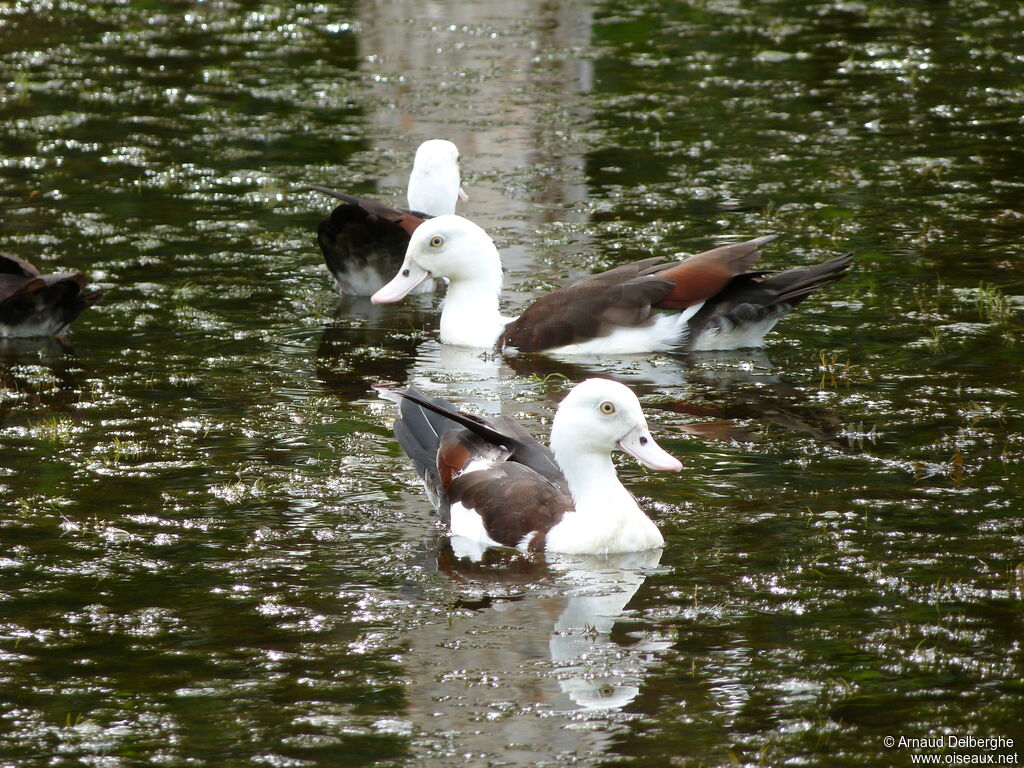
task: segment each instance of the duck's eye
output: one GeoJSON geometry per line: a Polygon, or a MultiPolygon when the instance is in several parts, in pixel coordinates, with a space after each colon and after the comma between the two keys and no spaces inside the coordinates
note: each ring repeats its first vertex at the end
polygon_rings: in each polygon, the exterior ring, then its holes
{"type": "Polygon", "coordinates": [[[639,441],[640,445],[643,446],[647,445],[649,439],[645,436],[640,436],[639,441]]]}
{"type": "Polygon", "coordinates": [[[429,240],[429,246],[433,248],[437,248],[441,247],[444,243],[444,238],[438,235],[436,235],[429,240]]]}
{"type": "Polygon", "coordinates": [[[407,268],[402,270],[401,275],[404,277],[408,277],[410,274],[410,270],[407,268]]]}
{"type": "Polygon", "coordinates": [[[615,413],[616,408],[612,402],[608,401],[603,401],[599,407],[601,412],[609,415],[615,413]]]}

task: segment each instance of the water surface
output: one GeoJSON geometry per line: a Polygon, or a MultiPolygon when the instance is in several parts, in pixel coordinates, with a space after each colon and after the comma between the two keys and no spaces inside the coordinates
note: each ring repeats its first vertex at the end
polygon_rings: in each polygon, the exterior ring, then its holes
{"type": "Polygon", "coordinates": [[[544,766],[911,765],[911,750],[885,747],[884,736],[1024,736],[1022,674],[1022,306],[1024,41],[1015,4],[972,0],[932,3],[537,2],[50,2],[0,7],[0,246],[49,269],[82,268],[107,295],[63,340],[0,343],[0,757],[4,765],[544,766]],[[301,186],[322,183],[398,203],[415,145],[441,135],[461,146],[469,215],[494,234],[506,261],[509,311],[570,277],[652,254],[669,256],[778,232],[763,260],[779,269],[856,251],[855,271],[781,323],[765,350],[618,360],[502,359],[439,346],[434,299],[381,308],[334,294],[312,233],[331,203],[301,186]],[[621,461],[620,474],[665,532],[666,550],[637,558],[531,561],[501,553],[474,565],[452,552],[390,430],[393,406],[374,397],[373,384],[412,384],[481,412],[515,414],[540,436],[570,382],[595,373],[621,378],[640,394],[659,441],[686,465],[671,478],[621,461]]]}

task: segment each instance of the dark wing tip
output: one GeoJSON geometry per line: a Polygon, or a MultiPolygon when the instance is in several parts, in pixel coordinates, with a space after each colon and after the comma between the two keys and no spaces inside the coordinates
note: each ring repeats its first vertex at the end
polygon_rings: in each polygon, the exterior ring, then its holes
{"type": "Polygon", "coordinates": [[[0,253],[0,274],[8,274],[30,278],[33,277],[38,277],[42,274],[35,266],[26,260],[13,254],[8,254],[0,253]]]}
{"type": "Polygon", "coordinates": [[[308,189],[322,193],[340,200],[358,205],[360,202],[359,198],[347,194],[342,192],[318,185],[307,185],[308,189]]]}

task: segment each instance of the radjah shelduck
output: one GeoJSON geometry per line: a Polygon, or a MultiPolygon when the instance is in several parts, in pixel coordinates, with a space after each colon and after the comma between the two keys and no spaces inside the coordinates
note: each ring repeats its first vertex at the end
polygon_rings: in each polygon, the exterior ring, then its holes
{"type": "Polygon", "coordinates": [[[0,254],[0,337],[39,337],[63,335],[82,311],[96,303],[102,296],[101,292],[85,290],[89,279],[80,272],[68,272],[45,274],[23,258],[14,255],[0,254]]]}
{"type": "Polygon", "coordinates": [[[458,411],[450,402],[411,390],[381,394],[399,402],[400,414],[393,427],[397,439],[414,464],[430,496],[449,525],[451,535],[482,549],[494,546],[516,547],[522,551],[576,554],[610,554],[648,550],[665,544],[661,532],[619,480],[610,454],[620,449],[651,469],[679,471],[682,464],[656,444],[636,395],[625,385],[596,377],[576,385],[558,406],[551,426],[550,449],[537,441],[522,427],[507,416],[488,419],[458,411]]]}
{"type": "MultiPolygon", "coordinates": [[[[408,210],[395,209],[382,203],[315,185],[310,188],[345,201],[318,225],[317,238],[327,266],[342,293],[368,297],[398,269],[404,258],[411,234],[426,218],[454,213],[457,201],[469,199],[462,190],[458,148],[453,142],[441,139],[433,139],[422,143],[417,150],[408,184],[408,210]]],[[[434,291],[434,280],[418,285],[417,292],[434,291]]]]}
{"type": "Polygon", "coordinates": [[[776,238],[771,235],[721,247],[675,262],[655,257],[631,263],[577,281],[537,300],[516,318],[502,316],[498,306],[503,277],[500,256],[492,240],[482,228],[459,215],[445,215],[423,222],[412,235],[402,264],[395,277],[372,296],[373,303],[395,303],[432,278],[447,278],[449,283],[440,322],[441,343],[465,346],[567,354],[615,354],[697,350],[723,350],[762,346],[767,333],[812,292],[843,278],[853,254],[838,256],[823,263],[775,273],[751,271],[760,256],[760,248],[776,238]]]}

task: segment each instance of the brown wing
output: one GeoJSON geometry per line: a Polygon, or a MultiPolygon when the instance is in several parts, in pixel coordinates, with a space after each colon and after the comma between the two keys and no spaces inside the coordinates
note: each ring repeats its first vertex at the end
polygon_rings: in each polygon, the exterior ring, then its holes
{"type": "Polygon", "coordinates": [[[690,321],[691,331],[695,336],[713,328],[728,331],[740,325],[760,322],[773,318],[777,320],[790,312],[813,292],[844,278],[854,254],[848,253],[816,265],[795,268],[771,275],[751,274],[738,277],[712,301],[707,302],[690,321]]]}
{"type": "Polygon", "coordinates": [[[661,264],[658,257],[624,265],[599,274],[587,277],[541,298],[528,307],[517,320],[509,324],[497,343],[498,348],[512,346],[524,352],[536,352],[607,335],[619,327],[633,327],[646,324],[652,319],[653,307],[670,295],[674,285],[672,281],[650,272],[661,266],[668,268],[675,263],[661,264]]]}
{"type": "Polygon", "coordinates": [[[544,537],[549,529],[559,522],[565,513],[573,509],[572,498],[527,466],[513,462],[500,462],[491,468],[474,471],[457,477],[448,487],[448,498],[451,503],[460,502],[480,515],[486,530],[493,540],[507,546],[516,547],[528,533],[536,532],[530,543],[530,551],[543,550],[544,537]]]}
{"type": "Polygon", "coordinates": [[[0,273],[0,302],[12,301],[17,299],[45,289],[47,283],[40,277],[30,277],[0,273]]]}
{"type": "Polygon", "coordinates": [[[363,210],[371,221],[375,219],[390,222],[398,226],[409,235],[426,219],[430,218],[428,215],[394,208],[376,201],[354,196],[335,190],[311,184],[310,188],[356,206],[363,210]]]}
{"type": "Polygon", "coordinates": [[[720,247],[677,262],[666,262],[653,258],[631,263],[581,280],[536,301],[515,321],[509,324],[498,343],[498,348],[513,346],[524,352],[536,352],[607,335],[619,327],[635,327],[648,324],[657,309],[680,310],[716,295],[736,276],[746,273],[760,257],[759,247],[776,237],[765,236],[744,242],[720,247]]]}
{"type": "Polygon", "coordinates": [[[17,276],[9,274],[0,273],[0,301],[14,301],[26,298],[34,294],[46,293],[48,297],[57,297],[64,293],[76,295],[83,291],[88,280],[82,273],[73,273],[59,273],[36,276],[17,276]]]}
{"type": "Polygon", "coordinates": [[[734,277],[748,272],[760,257],[759,247],[775,238],[775,236],[765,236],[745,242],[724,246],[692,256],[682,261],[658,269],[656,274],[673,282],[674,286],[670,294],[656,305],[660,308],[681,310],[719,294],[734,277]]]}

